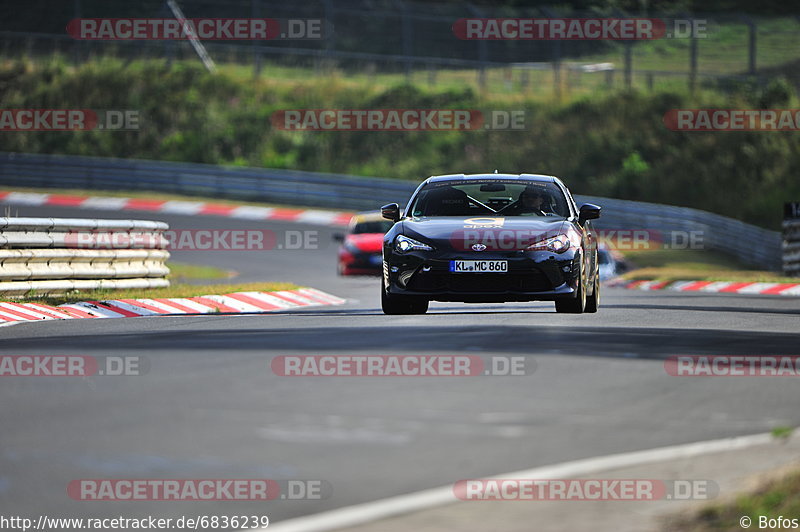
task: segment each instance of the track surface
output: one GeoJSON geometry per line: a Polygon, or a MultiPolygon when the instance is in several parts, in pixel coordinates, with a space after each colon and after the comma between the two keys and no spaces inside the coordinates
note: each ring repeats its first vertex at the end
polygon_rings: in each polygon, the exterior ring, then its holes
{"type": "MultiPolygon", "coordinates": [[[[601,313],[581,316],[555,315],[552,303],[492,305],[433,304],[428,316],[388,317],[380,313],[377,279],[336,277],[333,229],[274,222],[255,222],[207,217],[155,216],[145,213],[135,217],[164,219],[175,229],[254,229],[319,231],[319,249],[302,251],[174,252],[173,259],[238,270],[241,281],[295,281],[350,299],[344,307],[268,315],[179,317],[28,323],[0,328],[0,354],[139,355],[149,359],[149,373],[136,377],[50,378],[4,378],[0,387],[0,514],[96,517],[267,514],[273,521],[442,485],[459,480],[593,456],[766,431],[778,425],[800,425],[794,378],[679,378],[666,375],[662,359],[675,354],[800,354],[800,300],[793,298],[604,290],[601,313]],[[333,497],[323,501],[221,502],[78,502],[66,497],[67,482],[83,478],[251,478],[324,479],[333,485],[333,497]],[[284,378],[271,374],[271,357],[289,354],[408,354],[522,355],[534,359],[538,370],[529,377],[421,378],[284,378]]],[[[131,213],[14,207],[23,216],[131,217],[131,213]]]]}

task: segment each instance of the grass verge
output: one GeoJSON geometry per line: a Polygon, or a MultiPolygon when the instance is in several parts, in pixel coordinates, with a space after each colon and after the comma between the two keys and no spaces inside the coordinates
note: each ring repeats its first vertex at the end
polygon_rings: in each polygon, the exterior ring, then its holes
{"type": "Polygon", "coordinates": [[[170,268],[169,281],[177,283],[223,279],[228,279],[234,277],[237,273],[210,266],[194,265],[174,262],[170,262],[166,264],[170,268]]]}
{"type": "Polygon", "coordinates": [[[28,303],[33,302],[56,306],[62,304],[86,301],[99,301],[115,299],[164,298],[183,298],[215,294],[220,295],[237,292],[246,292],[253,291],[266,292],[295,289],[300,287],[292,283],[280,282],[262,282],[260,283],[200,285],[174,284],[165,288],[122,290],[102,290],[76,291],[60,295],[46,296],[28,296],[13,299],[14,302],[28,303]]]}
{"type": "Polygon", "coordinates": [[[773,437],[780,439],[787,439],[791,436],[794,431],[794,428],[789,426],[779,426],[772,429],[771,433],[773,437]]]}
{"type": "Polygon", "coordinates": [[[781,478],[775,479],[767,482],[754,491],[740,496],[730,502],[711,505],[690,516],[679,518],[669,523],[667,530],[680,530],[686,532],[703,532],[727,530],[743,530],[739,520],[745,516],[749,517],[753,529],[760,529],[759,522],[760,515],[773,519],[782,516],[792,518],[800,517],[800,470],[794,470],[781,478]]]}
{"type": "Polygon", "coordinates": [[[747,282],[775,282],[796,283],[800,282],[800,278],[785,277],[775,272],[755,269],[726,254],[708,250],[674,250],[661,249],[657,250],[633,251],[621,252],[627,262],[637,268],[622,275],[621,278],[627,280],[648,280],[667,281],[690,280],[747,282]]]}

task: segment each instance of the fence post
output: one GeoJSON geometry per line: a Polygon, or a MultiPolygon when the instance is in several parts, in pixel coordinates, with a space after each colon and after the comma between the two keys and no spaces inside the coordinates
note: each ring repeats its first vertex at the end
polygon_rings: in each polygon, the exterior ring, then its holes
{"type": "Polygon", "coordinates": [[[554,85],[554,94],[556,101],[561,101],[561,65],[560,60],[556,56],[552,62],[554,85]]]}
{"type": "Polygon", "coordinates": [[[401,0],[394,0],[400,6],[401,16],[402,46],[404,58],[404,67],[406,83],[411,83],[412,67],[412,62],[411,58],[413,53],[413,28],[409,14],[407,5],[401,0]]]}
{"type": "Polygon", "coordinates": [[[756,66],[757,36],[757,25],[751,21],[749,27],[750,25],[749,40],[749,71],[752,75],[756,73],[756,66]]]}
{"type": "MultiPolygon", "coordinates": [[[[254,62],[254,69],[253,76],[255,80],[260,77],[262,65],[262,56],[260,50],[260,45],[259,41],[254,39],[252,43],[252,50],[254,62]]],[[[252,18],[256,19],[261,17],[261,0],[251,0],[251,14],[252,18]]]]}
{"type": "Polygon", "coordinates": [[[629,89],[632,87],[632,45],[630,41],[626,41],[624,44],[624,48],[625,82],[626,88],[629,89]]]}
{"type": "MultiPolygon", "coordinates": [[[[485,40],[480,39],[477,41],[478,45],[478,58],[480,63],[478,75],[477,79],[480,90],[484,90],[486,87],[486,73],[485,71],[488,54],[485,40]]],[[[476,17],[483,18],[483,12],[475,6],[468,2],[467,6],[468,10],[476,17]]]]}
{"type": "MultiPolygon", "coordinates": [[[[329,36],[326,32],[325,47],[325,63],[331,62],[331,60],[335,51],[335,32],[331,32],[329,36]]],[[[335,28],[334,20],[335,16],[335,8],[332,0],[323,0],[325,16],[327,27],[331,27],[331,25],[335,28]]]]}
{"type": "MultiPolygon", "coordinates": [[[[165,54],[167,68],[171,70],[175,57],[176,45],[175,41],[171,39],[164,40],[164,56],[165,54]]],[[[158,18],[169,18],[171,15],[166,1],[161,7],[158,13],[158,18]]]]}
{"type": "Polygon", "coordinates": [[[371,61],[367,63],[366,68],[367,75],[370,82],[371,83],[375,83],[375,80],[377,71],[377,67],[376,63],[371,61]]]}
{"type": "Polygon", "coordinates": [[[698,40],[693,30],[690,40],[690,67],[689,88],[692,93],[695,91],[696,85],[698,61],[698,40]]]}
{"type": "Polygon", "coordinates": [[[748,73],[753,76],[756,72],[757,32],[757,26],[753,19],[745,14],[738,17],[748,28],[749,39],[748,44],[748,73]]]}
{"type": "MultiPolygon", "coordinates": [[[[80,61],[80,50],[82,42],[83,41],[77,40],[73,43],[73,59],[75,66],[78,66],[80,61]]],[[[74,18],[81,18],[81,0],[75,0],[74,5],[74,18]]]]}

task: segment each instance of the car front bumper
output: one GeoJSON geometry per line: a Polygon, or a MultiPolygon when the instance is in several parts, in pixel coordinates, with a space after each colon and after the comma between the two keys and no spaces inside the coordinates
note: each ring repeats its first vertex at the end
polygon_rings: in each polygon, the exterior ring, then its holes
{"type": "Polygon", "coordinates": [[[339,254],[340,271],[342,275],[380,275],[382,270],[382,257],[380,253],[375,254],[373,253],[353,254],[347,252],[339,254]]]}
{"type": "Polygon", "coordinates": [[[492,252],[479,254],[414,252],[402,254],[394,252],[384,253],[383,273],[385,285],[390,294],[412,296],[440,301],[479,302],[492,302],[550,300],[574,297],[580,272],[580,252],[570,250],[560,255],[543,251],[527,252],[521,251],[496,253],[492,252]],[[508,273],[450,273],[450,262],[454,260],[508,260],[508,273]]]}

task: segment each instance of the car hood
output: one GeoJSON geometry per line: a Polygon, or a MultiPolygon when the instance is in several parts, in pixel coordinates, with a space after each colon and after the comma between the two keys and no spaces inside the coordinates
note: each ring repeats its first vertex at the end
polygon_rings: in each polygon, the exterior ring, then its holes
{"type": "Polygon", "coordinates": [[[401,233],[405,235],[433,245],[440,250],[469,250],[473,244],[479,243],[485,245],[487,250],[508,251],[525,249],[528,245],[565,232],[570,224],[561,218],[519,217],[433,217],[407,219],[402,221],[401,233]]]}

